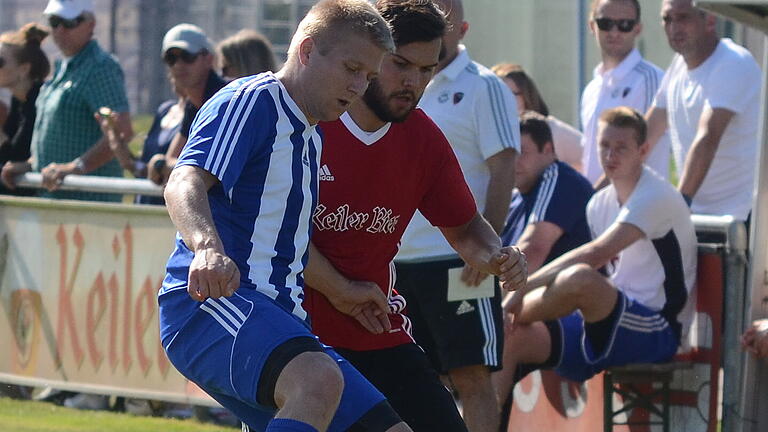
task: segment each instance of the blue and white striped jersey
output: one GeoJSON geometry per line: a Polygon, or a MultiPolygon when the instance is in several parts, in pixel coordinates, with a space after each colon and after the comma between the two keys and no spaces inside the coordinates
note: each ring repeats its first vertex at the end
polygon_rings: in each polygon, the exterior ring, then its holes
{"type": "MultiPolygon", "coordinates": [[[[216,176],[221,181],[209,190],[208,197],[214,222],[227,254],[238,266],[241,276],[241,288],[255,289],[271,298],[289,312],[304,320],[307,314],[302,307],[303,291],[302,273],[307,260],[312,211],[317,203],[318,171],[321,149],[321,138],[316,127],[311,125],[281,83],[270,72],[233,81],[204,104],[195,118],[187,144],[181,154],[176,166],[197,166],[216,176]]],[[[176,290],[186,290],[189,266],[194,256],[177,234],[176,247],[168,262],[167,273],[160,292],[161,296],[176,290]]],[[[181,325],[196,309],[198,304],[185,295],[163,304],[173,304],[173,317],[160,313],[163,326],[181,325]]]]}

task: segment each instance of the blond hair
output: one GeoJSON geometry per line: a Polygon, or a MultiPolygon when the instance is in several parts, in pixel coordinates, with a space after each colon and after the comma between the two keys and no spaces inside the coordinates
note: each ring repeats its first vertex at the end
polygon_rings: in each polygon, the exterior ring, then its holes
{"type": "Polygon", "coordinates": [[[370,3],[364,0],[322,0],[313,6],[299,25],[288,49],[289,57],[297,50],[298,46],[305,37],[311,37],[315,42],[321,54],[327,53],[341,38],[348,37],[349,32],[366,36],[373,44],[388,52],[393,52],[395,48],[390,29],[387,23],[370,3]]]}
{"type": "Polygon", "coordinates": [[[599,118],[599,122],[618,128],[625,128],[632,129],[635,133],[638,145],[642,145],[645,141],[647,136],[647,125],[642,115],[632,108],[624,106],[614,108],[603,111],[599,118]]]}

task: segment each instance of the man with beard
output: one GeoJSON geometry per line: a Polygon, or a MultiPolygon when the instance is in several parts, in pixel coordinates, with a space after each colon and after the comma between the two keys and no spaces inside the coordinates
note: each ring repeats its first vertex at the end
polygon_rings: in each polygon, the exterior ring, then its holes
{"type": "Polygon", "coordinates": [[[479,213],[450,146],[438,128],[416,105],[438,63],[441,40],[446,25],[443,13],[429,0],[380,0],[375,6],[392,28],[396,52],[385,57],[379,77],[373,80],[360,103],[354,104],[337,122],[321,123],[325,143],[320,165],[320,198],[313,217],[314,229],[309,262],[304,274],[306,285],[304,304],[310,316],[314,332],[326,344],[332,346],[382,392],[399,415],[415,431],[467,431],[448,391],[444,387],[425,354],[410,336],[410,322],[403,312],[406,301],[393,290],[395,279],[392,261],[397,251],[400,237],[417,208],[434,224],[462,257],[478,269],[499,276],[505,287],[514,288],[525,279],[525,260],[516,248],[503,248],[495,232],[479,213]]]}

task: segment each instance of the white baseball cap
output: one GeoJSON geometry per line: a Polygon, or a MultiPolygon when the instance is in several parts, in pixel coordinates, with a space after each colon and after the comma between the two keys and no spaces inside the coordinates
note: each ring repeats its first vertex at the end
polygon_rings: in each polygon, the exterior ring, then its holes
{"type": "Polygon", "coordinates": [[[53,15],[66,19],[73,19],[78,17],[84,12],[94,12],[93,0],[50,0],[43,14],[48,16],[53,15]]]}
{"type": "Polygon", "coordinates": [[[173,27],[164,35],[162,46],[162,54],[165,54],[169,49],[178,48],[193,54],[197,54],[204,49],[212,53],[213,51],[213,45],[201,28],[191,24],[183,23],[173,27]]]}

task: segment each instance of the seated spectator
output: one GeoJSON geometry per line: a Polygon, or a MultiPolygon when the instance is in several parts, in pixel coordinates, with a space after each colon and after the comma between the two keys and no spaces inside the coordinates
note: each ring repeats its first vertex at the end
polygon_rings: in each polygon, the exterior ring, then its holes
{"type": "Polygon", "coordinates": [[[757,357],[763,359],[768,359],[768,319],[761,319],[753,322],[751,327],[747,329],[742,336],[741,341],[743,348],[757,357]]]}
{"type": "MultiPolygon", "coordinates": [[[[169,74],[170,83],[177,97],[163,102],[158,108],[151,126],[143,143],[141,156],[136,159],[127,147],[121,146],[116,137],[114,129],[114,113],[111,117],[101,119],[102,130],[109,139],[110,148],[114,151],[119,162],[124,169],[130,172],[137,178],[147,178],[147,165],[152,157],[158,154],[165,155],[171,143],[180,130],[186,102],[182,89],[176,84],[176,80],[169,74]]],[[[135,202],[139,204],[147,204],[164,205],[164,199],[160,197],[136,195],[135,202]]]]}
{"type": "Polygon", "coordinates": [[[102,107],[108,107],[117,114],[115,124],[122,144],[127,143],[133,135],[125,89],[122,69],[115,58],[102,50],[93,38],[96,21],[92,0],[65,1],[61,0],[50,0],[44,12],[51,27],[54,41],[65,57],[57,61],[52,79],[41,88],[36,105],[38,109],[32,137],[31,149],[32,157],[26,162],[7,164],[3,167],[2,180],[11,189],[15,188],[14,176],[33,170],[41,172],[47,197],[87,200],[119,201],[123,198],[117,194],[64,191],[57,191],[65,177],[70,174],[122,177],[122,170],[115,158],[93,115],[102,107]]]}
{"type": "Polygon", "coordinates": [[[505,305],[505,313],[514,315],[511,336],[505,340],[511,346],[505,351],[504,368],[515,372],[515,379],[520,379],[530,371],[540,368],[554,368],[560,375],[575,381],[583,381],[609,367],[633,363],[663,362],[671,359],[678,349],[683,326],[689,324],[690,318],[682,313],[696,276],[696,239],[688,207],[679,192],[642,163],[648,151],[645,122],[640,114],[626,106],[607,110],[601,116],[598,129],[599,158],[610,184],[595,194],[587,205],[587,220],[593,236],[593,240],[557,258],[531,275],[525,289],[516,292],[505,305]]]}
{"type": "Polygon", "coordinates": [[[156,154],[150,160],[148,166],[148,178],[155,183],[161,185],[166,182],[182,149],[186,143],[193,120],[201,106],[227,83],[213,70],[214,62],[213,45],[201,28],[190,24],[179,24],[170,29],[164,36],[162,48],[163,59],[168,67],[177,87],[186,97],[186,103],[184,109],[184,114],[179,132],[175,136],[165,154],[156,154]]]}
{"type": "Polygon", "coordinates": [[[581,172],[582,146],[582,136],[581,132],[564,122],[550,115],[548,107],[538,90],[534,82],[526,73],[520,65],[507,63],[496,64],[492,69],[507,85],[516,97],[519,115],[528,110],[537,112],[547,118],[552,133],[555,152],[560,160],[568,164],[576,170],[581,172]]]}
{"type": "Polygon", "coordinates": [[[238,78],[253,75],[267,71],[277,71],[277,64],[271,43],[265,36],[254,30],[244,29],[221,41],[217,46],[217,51],[222,75],[229,81],[238,78]]]}
{"type": "MultiPolygon", "coordinates": [[[[591,237],[586,218],[586,206],[594,192],[588,180],[568,165],[557,160],[547,119],[536,112],[527,111],[520,117],[521,152],[516,160],[515,169],[517,188],[514,193],[507,222],[501,236],[503,245],[517,245],[526,256],[529,272],[533,273],[542,266],[570,250],[590,241],[591,237]]],[[[508,413],[512,399],[507,400],[514,377],[514,369],[505,368],[493,374],[504,417],[508,413]]],[[[504,343],[505,349],[518,349],[509,343],[504,343]]],[[[504,358],[513,357],[514,353],[504,353],[504,358]]],[[[512,332],[507,330],[505,336],[512,339],[512,332]]]]}
{"type": "MultiPolygon", "coordinates": [[[[0,86],[11,91],[12,95],[10,112],[2,127],[2,134],[0,134],[0,166],[10,163],[26,163],[30,156],[30,147],[36,115],[35,103],[44,80],[50,72],[50,63],[40,44],[50,33],[33,22],[22,27],[19,31],[3,33],[0,37],[0,86]]],[[[31,195],[35,191],[27,189],[8,190],[0,184],[0,193],[7,193],[19,195],[31,195]]]]}

